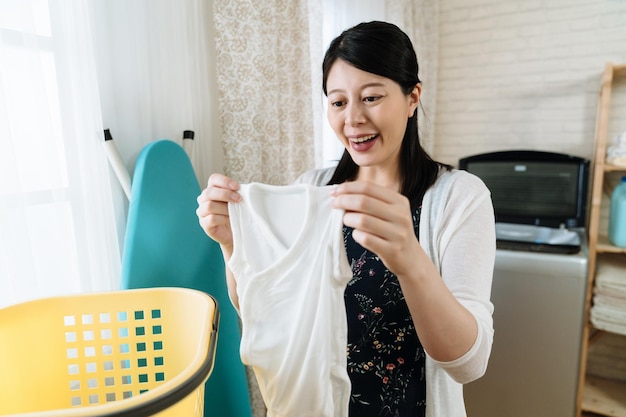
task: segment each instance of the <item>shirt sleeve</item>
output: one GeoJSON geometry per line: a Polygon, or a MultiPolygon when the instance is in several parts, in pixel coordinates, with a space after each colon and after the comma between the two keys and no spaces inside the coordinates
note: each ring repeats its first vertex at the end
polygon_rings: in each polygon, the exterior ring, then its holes
{"type": "Polygon", "coordinates": [[[468,383],[480,377],[485,373],[490,355],[493,341],[493,305],[490,300],[496,249],[494,213],[489,191],[479,178],[463,171],[455,171],[445,183],[440,185],[441,189],[432,193],[427,211],[428,221],[428,229],[422,236],[422,228],[420,224],[420,239],[427,236],[429,240],[420,240],[425,246],[450,291],[455,297],[476,319],[478,331],[474,344],[464,355],[450,362],[433,361],[443,369],[458,383],[468,383]]]}

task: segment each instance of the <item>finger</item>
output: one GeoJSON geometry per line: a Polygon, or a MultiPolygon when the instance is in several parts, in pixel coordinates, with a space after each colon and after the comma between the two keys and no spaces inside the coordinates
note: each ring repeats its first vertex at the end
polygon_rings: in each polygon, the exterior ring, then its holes
{"type": "Polygon", "coordinates": [[[228,216],[221,215],[215,214],[210,214],[200,218],[199,222],[205,230],[209,230],[214,229],[220,226],[230,226],[230,220],[228,216]]]}
{"type": "Polygon", "coordinates": [[[203,192],[205,201],[208,202],[215,201],[225,203],[234,202],[238,202],[241,200],[241,196],[238,192],[233,190],[229,188],[223,188],[214,186],[210,186],[203,192]]]}
{"type": "Polygon", "coordinates": [[[228,204],[212,200],[208,202],[207,207],[209,213],[216,215],[224,216],[228,217],[229,213],[228,204]]]}
{"type": "Polygon", "coordinates": [[[377,218],[388,220],[392,219],[394,216],[393,212],[394,208],[393,205],[385,201],[363,194],[340,194],[333,199],[332,206],[336,208],[342,209],[347,213],[352,212],[365,214],[377,218]]]}
{"type": "Polygon", "coordinates": [[[372,235],[386,241],[391,240],[394,233],[392,232],[393,224],[387,221],[371,215],[355,212],[345,212],[343,219],[344,225],[352,228],[356,231],[361,231],[358,233],[364,233],[372,235]]]}
{"type": "Polygon", "coordinates": [[[239,183],[231,178],[221,174],[215,173],[209,177],[208,182],[208,188],[215,187],[228,189],[232,191],[237,191],[240,187],[239,183]]]}
{"type": "MultiPolygon", "coordinates": [[[[386,217],[386,211],[389,207],[389,205],[381,201],[371,197],[363,195],[350,195],[345,194],[338,196],[334,199],[333,204],[337,207],[342,209],[347,213],[356,213],[377,218],[386,217]]],[[[360,216],[359,219],[364,222],[366,219],[360,216]]]]}
{"type": "Polygon", "coordinates": [[[389,203],[395,202],[400,194],[391,188],[380,186],[380,185],[364,181],[353,181],[351,182],[347,182],[337,185],[333,190],[333,195],[337,196],[344,195],[364,195],[389,203]]]}
{"type": "Polygon", "coordinates": [[[380,257],[383,257],[384,249],[388,247],[388,242],[384,239],[376,235],[368,233],[362,230],[354,229],[352,233],[352,237],[354,240],[356,242],[364,248],[370,251],[380,257]]]}
{"type": "MultiPolygon", "coordinates": [[[[206,204],[208,202],[213,200],[222,202],[226,203],[231,202],[237,202],[241,200],[241,195],[236,191],[232,190],[232,188],[226,188],[216,185],[209,184],[201,193],[197,198],[198,205],[206,204]]],[[[237,188],[238,190],[238,183],[237,188]]]]}
{"type": "Polygon", "coordinates": [[[201,218],[211,215],[215,215],[228,216],[228,207],[227,203],[211,200],[207,200],[198,205],[196,212],[197,216],[201,218]]]}

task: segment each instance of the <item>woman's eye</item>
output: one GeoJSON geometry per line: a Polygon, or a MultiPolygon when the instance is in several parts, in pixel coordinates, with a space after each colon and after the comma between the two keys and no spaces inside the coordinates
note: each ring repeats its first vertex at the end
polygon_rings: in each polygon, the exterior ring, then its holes
{"type": "Polygon", "coordinates": [[[344,102],[342,101],[333,101],[332,103],[331,101],[331,106],[336,107],[340,107],[344,105],[344,102]]]}
{"type": "Polygon", "coordinates": [[[381,96],[368,96],[363,99],[363,101],[368,102],[374,102],[381,98],[379,97],[381,96]]]}

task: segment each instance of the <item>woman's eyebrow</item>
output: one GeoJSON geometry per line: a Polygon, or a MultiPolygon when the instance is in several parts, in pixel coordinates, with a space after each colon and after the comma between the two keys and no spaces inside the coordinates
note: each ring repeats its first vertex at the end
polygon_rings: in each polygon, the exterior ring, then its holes
{"type": "MultiPolygon", "coordinates": [[[[368,83],[361,86],[360,89],[362,89],[370,87],[384,87],[385,85],[384,83],[380,82],[371,82],[373,83],[368,83]]],[[[326,94],[330,95],[331,94],[345,91],[344,89],[338,88],[336,89],[331,90],[326,94]]]]}

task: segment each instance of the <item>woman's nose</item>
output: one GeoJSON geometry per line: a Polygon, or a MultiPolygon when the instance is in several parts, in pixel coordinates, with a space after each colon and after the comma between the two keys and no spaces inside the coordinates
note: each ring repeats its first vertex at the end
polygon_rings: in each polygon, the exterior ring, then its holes
{"type": "Polygon", "coordinates": [[[347,108],[345,124],[348,125],[353,126],[361,124],[365,122],[365,116],[359,102],[354,104],[350,103],[347,108]]]}

